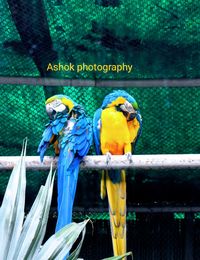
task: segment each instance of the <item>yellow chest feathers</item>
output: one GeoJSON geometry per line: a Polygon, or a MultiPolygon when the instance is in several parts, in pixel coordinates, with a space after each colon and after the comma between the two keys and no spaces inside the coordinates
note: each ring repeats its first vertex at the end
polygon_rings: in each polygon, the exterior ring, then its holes
{"type": "Polygon", "coordinates": [[[111,108],[107,108],[102,111],[101,120],[101,141],[106,142],[116,142],[121,144],[122,143],[130,143],[134,142],[134,141],[137,136],[140,125],[137,119],[135,118],[134,120],[127,122],[126,118],[121,111],[117,111],[115,107],[109,107],[111,108]]]}
{"type": "Polygon", "coordinates": [[[130,142],[130,135],[126,118],[125,117],[122,112],[117,111],[114,106],[109,108],[107,108],[102,111],[101,120],[101,139],[103,139],[103,141],[112,141],[120,143],[125,142],[130,142]]]}

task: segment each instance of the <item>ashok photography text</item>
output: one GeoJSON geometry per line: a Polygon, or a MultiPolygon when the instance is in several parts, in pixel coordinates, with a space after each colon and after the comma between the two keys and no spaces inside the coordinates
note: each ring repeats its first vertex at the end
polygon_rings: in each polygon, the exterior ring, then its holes
{"type": "Polygon", "coordinates": [[[93,71],[106,73],[110,72],[114,72],[118,73],[123,72],[131,73],[133,69],[133,65],[129,64],[122,63],[120,64],[85,64],[87,63],[75,64],[71,63],[65,64],[59,63],[55,64],[49,63],[47,67],[47,71],[73,71],[78,73],[83,72],[91,72],[93,71]]]}

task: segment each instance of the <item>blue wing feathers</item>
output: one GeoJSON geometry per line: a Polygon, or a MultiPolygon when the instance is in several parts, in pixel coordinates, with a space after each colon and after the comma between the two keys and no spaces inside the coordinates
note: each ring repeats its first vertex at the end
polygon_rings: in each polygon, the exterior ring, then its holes
{"type": "Polygon", "coordinates": [[[100,107],[99,109],[97,109],[94,115],[93,122],[93,131],[94,139],[96,154],[99,155],[101,154],[100,145],[100,121],[102,110],[100,107]]]}
{"type": "Polygon", "coordinates": [[[77,135],[76,138],[76,142],[75,142],[78,147],[78,144],[80,144],[84,142],[85,142],[86,138],[86,134],[81,134],[83,135],[77,135]]]}
{"type": "Polygon", "coordinates": [[[67,120],[66,116],[65,118],[61,118],[60,122],[61,120],[61,123],[65,123],[67,120]]]}
{"type": "Polygon", "coordinates": [[[45,153],[49,145],[49,143],[53,135],[58,135],[60,131],[61,131],[65,124],[67,120],[67,119],[66,115],[61,115],[61,116],[53,121],[51,120],[46,126],[46,128],[43,133],[41,142],[40,143],[38,147],[38,148],[37,152],[40,154],[40,158],[41,162],[43,161],[45,153]]]}
{"type": "Polygon", "coordinates": [[[53,135],[52,128],[50,125],[48,125],[45,130],[42,136],[42,139],[38,147],[37,153],[38,152],[40,154],[40,158],[41,162],[43,162],[44,156],[47,149],[49,145],[50,139],[51,139],[53,135]]]}
{"type": "Polygon", "coordinates": [[[88,153],[90,146],[89,145],[84,147],[78,151],[79,156],[84,157],[86,153],[87,154],[88,153]]]}
{"type": "Polygon", "coordinates": [[[138,121],[140,125],[140,128],[139,128],[137,136],[132,147],[134,152],[135,152],[135,150],[138,140],[142,133],[142,118],[140,112],[141,111],[137,111],[136,118],[138,121]]]}
{"type": "MultiPolygon", "coordinates": [[[[59,191],[58,202],[58,219],[57,223],[56,230],[58,230],[64,226],[72,221],[72,212],[77,183],[80,161],[88,152],[92,143],[92,130],[89,119],[85,115],[82,109],[79,116],[76,120],[72,130],[67,132],[67,134],[63,133],[60,138],[61,150],[59,158],[58,171],[58,187],[59,191]]],[[[71,120],[74,122],[74,118],[68,120],[71,120]]]]}

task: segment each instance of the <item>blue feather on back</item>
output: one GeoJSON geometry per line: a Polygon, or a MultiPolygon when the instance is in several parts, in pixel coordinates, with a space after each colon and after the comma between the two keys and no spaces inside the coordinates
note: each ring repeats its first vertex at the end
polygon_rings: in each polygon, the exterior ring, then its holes
{"type": "Polygon", "coordinates": [[[136,100],[130,95],[125,91],[121,90],[116,90],[118,91],[114,91],[106,96],[103,101],[102,105],[102,109],[106,108],[107,106],[119,97],[120,97],[120,96],[125,98],[128,102],[132,104],[135,103],[137,104],[136,100]]]}
{"type": "Polygon", "coordinates": [[[44,156],[47,149],[49,145],[50,140],[53,134],[52,129],[53,128],[49,125],[48,125],[45,130],[42,136],[42,139],[38,147],[37,151],[40,155],[40,159],[42,163],[43,162],[44,156]]]}
{"type": "Polygon", "coordinates": [[[93,122],[93,128],[94,142],[95,146],[96,154],[99,155],[101,154],[100,147],[100,123],[101,125],[100,121],[102,110],[100,107],[99,109],[97,109],[94,115],[93,122]]]}

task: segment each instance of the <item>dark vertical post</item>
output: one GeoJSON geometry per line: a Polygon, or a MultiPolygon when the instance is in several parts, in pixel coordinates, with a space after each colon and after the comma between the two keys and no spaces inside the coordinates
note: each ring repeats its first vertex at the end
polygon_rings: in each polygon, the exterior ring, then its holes
{"type": "MultiPolygon", "coordinates": [[[[28,55],[32,58],[37,68],[40,73],[41,77],[55,77],[54,72],[46,70],[49,63],[57,63],[58,59],[58,53],[54,50],[47,18],[45,7],[43,0],[31,0],[27,1],[21,0],[7,0],[12,17],[16,27],[21,39],[21,41],[26,50],[28,55]]],[[[55,88],[52,86],[44,86],[45,97],[47,98],[53,95],[58,94],[62,94],[63,90],[63,87],[55,88]]]]}
{"type": "Polygon", "coordinates": [[[186,213],[185,216],[185,258],[183,259],[188,260],[193,260],[193,236],[194,232],[193,217],[193,213],[186,213]]]}

